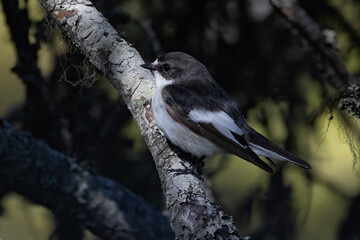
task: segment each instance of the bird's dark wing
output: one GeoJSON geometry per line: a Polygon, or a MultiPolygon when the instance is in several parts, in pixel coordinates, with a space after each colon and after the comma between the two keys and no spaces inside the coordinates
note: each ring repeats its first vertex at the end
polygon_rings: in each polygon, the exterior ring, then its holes
{"type": "Polygon", "coordinates": [[[273,143],[265,137],[263,136],[255,130],[251,128],[250,128],[246,130],[245,135],[247,140],[250,145],[250,146],[258,155],[276,159],[288,161],[300,166],[306,169],[310,169],[311,167],[307,162],[300,158],[295,156],[283,149],[273,143]]]}
{"type": "MultiPolygon", "coordinates": [[[[229,101],[226,92],[223,99],[221,99],[222,92],[216,92],[216,90],[212,89],[218,97],[217,99],[211,99],[211,95],[204,97],[196,96],[196,92],[193,92],[194,88],[189,89],[187,86],[172,84],[163,88],[162,92],[162,96],[166,104],[166,109],[170,116],[176,121],[182,124],[195,133],[206,138],[226,151],[236,155],[250,162],[264,170],[270,172],[274,171],[254,153],[248,145],[244,137],[241,129],[236,126],[234,122],[232,126],[228,126],[230,121],[225,112],[221,110],[223,106],[221,101],[229,101]],[[226,117],[223,119],[215,119],[212,117],[214,112],[221,113],[221,116],[226,117]],[[191,115],[194,113],[194,108],[203,114],[191,115]]],[[[209,91],[209,88],[203,88],[203,93],[209,91]]]]}
{"type": "Polygon", "coordinates": [[[300,166],[306,169],[310,169],[311,167],[307,162],[300,158],[290,153],[273,143],[248,125],[247,122],[243,116],[239,111],[237,107],[227,103],[226,111],[229,115],[235,122],[244,132],[244,137],[249,146],[258,156],[262,156],[266,158],[271,162],[270,158],[272,158],[284,161],[288,161],[300,166]]]}

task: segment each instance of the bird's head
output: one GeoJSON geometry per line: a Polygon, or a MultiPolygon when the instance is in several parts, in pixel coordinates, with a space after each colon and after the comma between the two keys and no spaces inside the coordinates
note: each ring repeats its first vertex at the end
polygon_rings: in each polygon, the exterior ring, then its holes
{"type": "Polygon", "coordinates": [[[162,56],[157,59],[152,63],[148,64],[142,64],[141,67],[151,70],[154,74],[157,87],[161,85],[168,85],[174,83],[178,83],[186,81],[191,81],[194,76],[198,76],[202,73],[207,73],[206,67],[201,63],[191,56],[185,53],[181,52],[171,52],[162,56]]]}

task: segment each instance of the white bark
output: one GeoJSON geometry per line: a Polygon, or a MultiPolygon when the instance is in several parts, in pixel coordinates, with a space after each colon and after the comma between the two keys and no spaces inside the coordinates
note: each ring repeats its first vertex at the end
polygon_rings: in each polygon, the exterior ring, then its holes
{"type": "Polygon", "coordinates": [[[185,168],[181,163],[190,168],[189,163],[179,158],[168,146],[165,138],[155,124],[151,108],[151,99],[153,88],[153,75],[139,66],[144,62],[138,52],[128,44],[93,6],[90,1],[84,0],[73,1],[69,0],[38,0],[46,11],[55,21],[74,46],[81,50],[93,65],[102,72],[119,92],[139,126],[141,131],[152,154],[160,177],[167,206],[170,211],[172,226],[178,239],[239,239],[231,217],[227,216],[214,205],[205,194],[202,181],[191,174],[176,175],[168,170],[185,168]]]}

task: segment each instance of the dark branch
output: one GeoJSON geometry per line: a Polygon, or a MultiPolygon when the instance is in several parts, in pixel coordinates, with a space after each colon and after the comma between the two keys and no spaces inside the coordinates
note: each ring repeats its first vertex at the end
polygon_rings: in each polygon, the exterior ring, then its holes
{"type": "Polygon", "coordinates": [[[319,54],[332,70],[335,74],[336,78],[332,83],[336,88],[340,88],[349,83],[349,82],[358,81],[349,73],[344,64],[335,50],[332,45],[327,39],[320,27],[306,12],[299,4],[296,0],[284,1],[286,0],[270,0],[276,11],[282,15],[285,19],[291,23],[291,26],[298,30],[302,37],[309,43],[313,50],[315,50],[317,54],[319,54]]]}
{"type": "Polygon", "coordinates": [[[167,219],[151,207],[145,200],[109,179],[100,175],[86,171],[77,164],[75,159],[53,150],[44,143],[32,137],[29,133],[14,129],[9,123],[0,121],[0,181],[2,185],[21,194],[27,198],[50,209],[57,215],[64,213],[71,216],[95,234],[105,239],[173,239],[173,233],[167,219]]]}
{"type": "Polygon", "coordinates": [[[30,43],[29,36],[30,28],[32,23],[28,16],[27,8],[22,9],[21,10],[17,0],[11,1],[1,0],[7,23],[9,27],[12,39],[16,47],[17,53],[17,62],[12,71],[18,75],[26,87],[26,98],[25,107],[24,128],[32,133],[36,133],[44,137],[51,147],[55,147],[60,150],[64,150],[65,146],[61,140],[60,126],[58,112],[56,111],[53,94],[48,82],[42,77],[41,72],[37,64],[38,60],[37,53],[40,46],[39,38],[34,44],[30,43]]]}
{"type": "Polygon", "coordinates": [[[333,42],[329,41],[325,33],[321,29],[321,28],[307,13],[296,0],[269,0],[277,12],[287,20],[291,25],[292,29],[297,30],[304,39],[308,42],[315,54],[321,57],[322,62],[321,62],[319,67],[323,72],[325,77],[330,77],[330,82],[335,88],[339,90],[339,98],[340,102],[338,106],[341,110],[346,110],[352,113],[359,118],[360,107],[357,103],[360,101],[359,86],[359,78],[351,74],[346,68],[336,49],[333,42]],[[349,98],[350,95],[353,98],[349,98]]]}

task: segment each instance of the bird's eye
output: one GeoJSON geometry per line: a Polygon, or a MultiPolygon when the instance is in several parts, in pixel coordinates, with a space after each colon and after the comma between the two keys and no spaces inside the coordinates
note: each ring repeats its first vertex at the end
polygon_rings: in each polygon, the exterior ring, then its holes
{"type": "Polygon", "coordinates": [[[169,71],[171,68],[169,64],[163,64],[162,67],[165,72],[169,71]]]}

